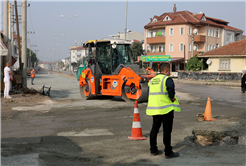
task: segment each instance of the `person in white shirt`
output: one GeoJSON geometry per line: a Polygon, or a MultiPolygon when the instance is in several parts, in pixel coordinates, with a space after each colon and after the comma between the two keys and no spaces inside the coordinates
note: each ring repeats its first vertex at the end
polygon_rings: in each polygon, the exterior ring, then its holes
{"type": "Polygon", "coordinates": [[[4,81],[5,85],[4,94],[4,98],[13,98],[9,96],[10,84],[10,75],[12,75],[12,73],[9,67],[10,67],[10,62],[7,62],[6,67],[4,69],[4,81]]]}

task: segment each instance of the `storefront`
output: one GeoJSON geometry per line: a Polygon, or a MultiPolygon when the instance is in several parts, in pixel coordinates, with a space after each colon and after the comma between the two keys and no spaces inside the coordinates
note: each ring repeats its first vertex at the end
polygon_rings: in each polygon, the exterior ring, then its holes
{"type": "Polygon", "coordinates": [[[158,55],[154,56],[150,55],[152,56],[140,56],[138,57],[138,61],[142,60],[144,67],[149,67],[149,65],[152,61],[152,68],[155,72],[159,72],[159,68],[161,63],[169,63],[171,68],[171,72],[178,72],[180,70],[184,70],[184,58],[171,58],[171,56],[169,55],[158,55]]]}

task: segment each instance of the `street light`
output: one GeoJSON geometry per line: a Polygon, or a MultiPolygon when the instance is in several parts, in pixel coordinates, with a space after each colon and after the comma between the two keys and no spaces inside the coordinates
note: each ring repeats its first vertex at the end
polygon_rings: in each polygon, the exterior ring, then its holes
{"type": "MultiPolygon", "coordinates": [[[[70,57],[70,69],[69,69],[71,74],[72,74],[71,69],[71,18],[77,17],[79,15],[76,15],[71,17],[67,17],[69,20],[69,43],[70,57]]],[[[67,18],[63,15],[61,15],[62,18],[67,18]]]]}
{"type": "MultiPolygon", "coordinates": [[[[58,40],[59,43],[57,44],[59,47],[59,62],[60,60],[60,36],[58,35],[53,34],[53,36],[55,36],[59,38],[59,42],[58,40]]],[[[61,67],[61,65],[60,67],[58,63],[59,70],[61,67]]],[[[65,36],[65,34],[60,35],[63,36],[65,36]]]]}

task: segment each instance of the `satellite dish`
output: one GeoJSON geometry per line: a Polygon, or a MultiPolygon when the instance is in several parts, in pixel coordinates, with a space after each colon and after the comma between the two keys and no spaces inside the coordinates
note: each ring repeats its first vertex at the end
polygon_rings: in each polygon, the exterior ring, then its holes
{"type": "Polygon", "coordinates": [[[212,60],[211,62],[211,59],[208,59],[206,62],[208,65],[211,64],[212,60]]]}
{"type": "Polygon", "coordinates": [[[193,50],[196,50],[197,48],[196,44],[193,48],[193,50]]]}
{"type": "Polygon", "coordinates": [[[199,31],[196,29],[195,29],[193,30],[193,34],[195,34],[199,31]]]}

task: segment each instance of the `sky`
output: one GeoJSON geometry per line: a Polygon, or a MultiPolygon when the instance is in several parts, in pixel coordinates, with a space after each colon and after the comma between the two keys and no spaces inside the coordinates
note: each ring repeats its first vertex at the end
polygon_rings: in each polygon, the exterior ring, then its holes
{"type": "MultiPolygon", "coordinates": [[[[37,47],[32,47],[32,50],[39,50],[37,54],[40,61],[57,61],[57,60],[69,57],[70,37],[71,37],[71,46],[75,46],[75,39],[80,46],[82,41],[85,42],[89,40],[98,40],[105,37],[109,37],[109,35],[117,34],[117,32],[124,32],[125,26],[126,1],[104,1],[100,0],[96,1],[92,0],[88,1],[79,0],[75,1],[41,1],[31,0],[26,3],[31,5],[27,9],[27,31],[35,31],[35,34],[27,34],[28,41],[27,48],[31,45],[37,45],[37,47]],[[71,35],[70,34],[70,24],[71,26],[71,35]],[[60,16],[62,15],[66,16],[63,18],[60,16]],[[66,36],[62,36],[63,33],[66,36]],[[76,17],[72,16],[79,15],[76,17]]],[[[246,33],[245,12],[246,5],[245,1],[181,1],[136,1],[128,0],[127,19],[127,30],[144,32],[144,27],[154,15],[159,16],[164,13],[173,11],[173,7],[175,2],[178,11],[182,11],[186,10],[195,13],[203,12],[206,16],[221,19],[229,22],[229,25],[242,30],[246,33]]],[[[1,0],[1,31],[3,28],[2,22],[3,18],[3,5],[1,0]]],[[[18,7],[18,14],[21,15],[21,7],[18,7]]],[[[18,5],[21,5],[22,1],[18,0],[18,5]]],[[[8,1],[13,4],[14,4],[14,1],[8,1]]],[[[21,25],[20,27],[20,34],[21,32],[21,25]]]]}

